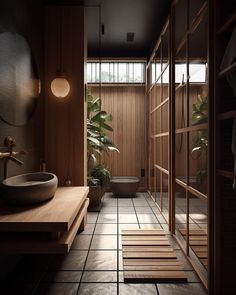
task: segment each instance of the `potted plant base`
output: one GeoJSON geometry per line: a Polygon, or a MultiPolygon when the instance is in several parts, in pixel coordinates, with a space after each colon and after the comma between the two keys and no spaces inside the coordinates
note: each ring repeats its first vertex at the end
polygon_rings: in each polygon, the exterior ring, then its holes
{"type": "Polygon", "coordinates": [[[102,204],[103,189],[99,185],[97,186],[90,186],[89,188],[89,192],[88,196],[90,200],[89,206],[88,209],[89,212],[99,212],[101,210],[102,204]]]}

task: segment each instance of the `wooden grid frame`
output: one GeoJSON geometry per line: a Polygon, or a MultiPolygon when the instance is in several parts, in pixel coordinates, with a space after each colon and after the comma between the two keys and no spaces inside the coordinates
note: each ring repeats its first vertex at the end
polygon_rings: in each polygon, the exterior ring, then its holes
{"type": "MultiPolygon", "coordinates": [[[[175,20],[175,9],[179,1],[173,1],[171,9],[171,14],[166,23],[157,42],[147,66],[148,75],[150,77],[151,67],[152,64],[155,60],[156,53],[162,44],[162,37],[169,28],[169,62],[165,65],[164,71],[169,65],[169,96],[163,100],[162,95],[159,104],[152,108],[151,107],[151,99],[156,82],[162,77],[164,72],[163,69],[153,85],[149,79],[147,86],[147,93],[149,109],[148,113],[149,127],[149,172],[153,166],[158,170],[161,176],[161,182],[163,175],[168,175],[169,209],[169,230],[174,234],[176,233],[175,218],[175,186],[178,185],[184,189],[186,198],[186,243],[182,247],[186,255],[192,260],[191,255],[192,251],[190,247],[189,238],[189,222],[190,206],[189,202],[191,194],[201,200],[207,205],[208,203],[208,199],[207,195],[201,192],[192,186],[189,180],[190,178],[189,169],[190,165],[189,156],[189,138],[190,132],[196,131],[204,129],[208,129],[208,123],[191,126],[189,116],[189,92],[190,84],[188,78],[185,83],[181,83],[177,85],[174,83],[175,71],[175,64],[178,59],[179,58],[175,56],[186,46],[187,77],[189,77],[189,63],[191,59],[189,56],[189,38],[196,30],[200,25],[207,14],[207,0],[192,19],[191,23],[187,23],[187,29],[177,46],[175,43],[175,34],[174,30],[175,20]],[[186,134],[186,182],[182,181],[176,177],[175,173],[176,169],[175,156],[175,140],[176,134],[186,134]],[[186,127],[177,129],[175,122],[175,93],[184,86],[186,89],[186,111],[187,109],[186,127]],[[151,129],[152,117],[155,112],[162,109],[165,104],[168,104],[169,118],[168,120],[169,124],[168,132],[162,132],[162,125],[160,128],[160,132],[151,135],[151,129]],[[160,137],[161,145],[164,137],[168,137],[168,169],[165,169],[162,164],[162,158],[160,164],[156,164],[155,157],[150,156],[152,146],[154,151],[156,150],[155,139],[160,137]]],[[[207,278],[198,270],[199,275],[206,287],[207,287],[207,278]]],[[[149,179],[149,193],[155,198],[152,194],[151,182],[149,179]]],[[[189,22],[189,7],[187,7],[187,22],[189,22]]],[[[161,202],[158,206],[162,212],[163,207],[161,202]]],[[[208,61],[208,57],[205,57],[200,59],[203,60],[208,61]]],[[[163,152],[161,148],[160,157],[162,157],[163,152]]],[[[162,186],[161,184],[160,194],[162,194],[162,186]]],[[[160,118],[160,122],[162,122],[162,118],[160,118]]],[[[152,176],[149,173],[149,178],[152,176]]],[[[156,186],[153,190],[156,191],[156,186]]]]}

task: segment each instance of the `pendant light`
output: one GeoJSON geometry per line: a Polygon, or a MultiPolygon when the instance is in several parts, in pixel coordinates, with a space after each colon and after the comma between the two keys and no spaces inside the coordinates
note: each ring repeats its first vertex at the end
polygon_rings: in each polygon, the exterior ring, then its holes
{"type": "Polygon", "coordinates": [[[55,78],[52,80],[51,85],[51,90],[54,96],[58,97],[59,98],[63,98],[67,97],[70,91],[70,85],[68,81],[65,73],[62,66],[62,9],[64,8],[60,8],[60,15],[59,34],[59,69],[57,70],[55,78]]]}

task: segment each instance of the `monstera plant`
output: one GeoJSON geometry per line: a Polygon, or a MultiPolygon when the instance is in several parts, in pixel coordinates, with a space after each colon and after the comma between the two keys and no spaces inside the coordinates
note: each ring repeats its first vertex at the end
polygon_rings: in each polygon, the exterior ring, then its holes
{"type": "MultiPolygon", "coordinates": [[[[191,153],[194,159],[200,159],[200,167],[198,171],[197,172],[197,181],[201,183],[206,179],[207,173],[207,160],[208,136],[207,129],[201,129],[203,130],[198,130],[196,136],[193,138],[192,145],[191,153]]],[[[193,104],[192,115],[192,123],[193,125],[202,124],[207,122],[208,114],[207,97],[203,97],[199,95],[198,94],[196,103],[193,104]]]]}
{"type": "Polygon", "coordinates": [[[120,152],[114,145],[111,138],[108,136],[108,132],[112,132],[114,130],[111,126],[112,119],[112,115],[101,109],[101,98],[94,99],[92,95],[88,93],[87,98],[87,141],[88,163],[88,184],[90,188],[90,211],[98,211],[101,206],[101,198],[104,192],[105,187],[109,183],[110,179],[110,173],[108,169],[102,164],[98,164],[99,160],[103,153],[108,153],[109,150],[120,152]]]}

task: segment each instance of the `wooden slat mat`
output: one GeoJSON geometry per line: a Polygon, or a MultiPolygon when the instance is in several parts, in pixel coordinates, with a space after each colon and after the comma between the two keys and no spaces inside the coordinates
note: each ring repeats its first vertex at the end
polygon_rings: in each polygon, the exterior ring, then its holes
{"type": "MultiPolygon", "coordinates": [[[[207,232],[201,229],[197,230],[192,229],[190,230],[189,231],[189,243],[193,251],[194,251],[196,255],[205,267],[207,270],[208,266],[208,237],[207,232]]],[[[180,233],[184,236],[186,235],[186,230],[184,229],[179,229],[180,233]]]]}
{"type": "Polygon", "coordinates": [[[187,282],[187,277],[170,244],[165,232],[161,230],[138,230],[122,230],[122,248],[123,260],[124,278],[124,282],[170,282],[174,283],[179,282],[187,282]]]}

